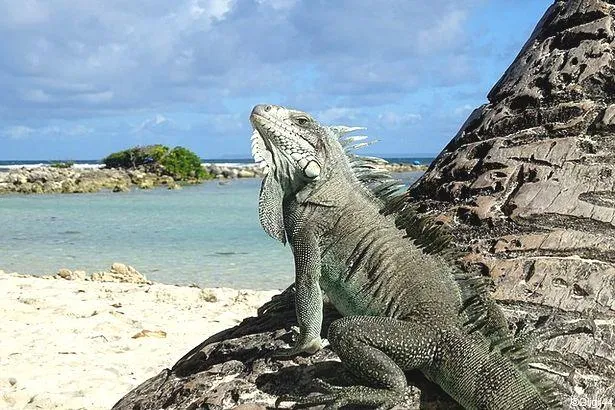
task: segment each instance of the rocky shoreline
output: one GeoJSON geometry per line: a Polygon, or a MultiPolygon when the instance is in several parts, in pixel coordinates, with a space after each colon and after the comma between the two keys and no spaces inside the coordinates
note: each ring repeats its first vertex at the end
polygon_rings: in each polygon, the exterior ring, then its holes
{"type": "Polygon", "coordinates": [[[177,189],[181,187],[171,176],[161,176],[139,170],[129,170],[94,168],[56,168],[45,166],[40,167],[12,169],[8,172],[0,173],[0,194],[11,193],[32,194],[55,193],[90,193],[108,190],[115,192],[125,192],[133,188],[148,189],[158,186],[166,186],[170,189],[177,189]]]}
{"type": "MultiPolygon", "coordinates": [[[[205,169],[213,176],[218,179],[263,177],[264,176],[262,168],[256,164],[233,165],[223,164],[204,164],[205,169]]],[[[405,163],[388,163],[382,165],[382,168],[394,173],[421,171],[427,170],[428,166],[422,164],[418,165],[405,163]]]]}
{"type": "Polygon", "coordinates": [[[122,263],[117,262],[112,264],[109,270],[96,272],[89,275],[84,271],[80,270],[72,270],[65,268],[59,269],[56,275],[43,275],[42,278],[47,279],[81,280],[86,281],[111,282],[127,283],[148,284],[153,283],[133,267],[122,263]]]}
{"type": "MultiPolygon", "coordinates": [[[[126,192],[132,189],[150,189],[156,187],[166,187],[170,189],[180,189],[182,182],[174,180],[171,176],[162,176],[139,169],[126,170],[122,169],[90,168],[57,168],[49,166],[11,169],[7,172],[0,172],[0,194],[16,193],[23,194],[78,193],[91,193],[106,190],[117,192],[126,192]]],[[[263,169],[256,164],[244,164],[240,165],[226,164],[203,164],[204,169],[215,179],[220,180],[239,178],[257,178],[263,176],[263,169]]],[[[383,164],[383,168],[395,173],[419,171],[427,170],[427,165],[419,165],[395,163],[383,164]]]]}

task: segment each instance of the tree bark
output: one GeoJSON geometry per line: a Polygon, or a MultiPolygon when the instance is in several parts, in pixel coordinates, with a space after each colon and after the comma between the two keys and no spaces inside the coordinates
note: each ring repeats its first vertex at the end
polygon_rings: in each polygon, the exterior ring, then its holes
{"type": "MultiPolygon", "coordinates": [[[[595,408],[611,408],[615,395],[615,133],[615,2],[604,0],[557,0],[548,10],[514,62],[488,95],[489,103],[477,108],[424,175],[406,194],[406,202],[418,205],[421,212],[435,215],[451,227],[457,245],[466,255],[462,260],[467,269],[477,269],[494,280],[493,296],[505,310],[513,331],[521,334],[537,328],[549,337],[537,347],[541,364],[533,364],[564,389],[565,408],[588,408],[586,400],[595,408]]],[[[137,387],[118,402],[115,409],[185,409],[210,408],[263,409],[283,393],[306,394],[314,390],[310,380],[320,376],[342,385],[347,379],[332,352],[326,349],[312,356],[285,360],[271,359],[271,352],[291,341],[290,327],[295,321],[292,298],[285,295],[266,307],[260,315],[204,341],[175,365],[137,387]]],[[[438,388],[416,373],[408,376],[418,390],[407,408],[455,408],[455,404],[438,388]]],[[[329,307],[323,333],[338,313],[329,307]]]]}
{"type": "Polygon", "coordinates": [[[436,214],[450,225],[457,240],[468,253],[465,262],[479,268],[494,281],[494,296],[518,328],[539,325],[549,321],[558,324],[583,318],[595,321],[595,332],[556,337],[540,347],[541,353],[548,358],[548,371],[559,376],[577,396],[608,401],[615,397],[615,134],[615,103],[614,2],[597,0],[555,1],[546,13],[517,58],[488,95],[489,103],[475,110],[458,133],[437,158],[426,173],[407,193],[408,200],[420,206],[423,211],[436,214]]]}

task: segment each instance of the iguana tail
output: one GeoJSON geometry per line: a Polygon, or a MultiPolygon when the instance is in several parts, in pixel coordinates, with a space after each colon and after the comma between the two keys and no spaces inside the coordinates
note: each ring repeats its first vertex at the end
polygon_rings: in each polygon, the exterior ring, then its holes
{"type": "Polygon", "coordinates": [[[548,385],[544,385],[538,380],[522,369],[497,349],[492,349],[489,341],[479,332],[469,333],[456,329],[444,332],[439,359],[440,365],[431,366],[423,372],[466,408],[471,409],[533,410],[557,408],[559,404],[557,396],[548,385]]]}

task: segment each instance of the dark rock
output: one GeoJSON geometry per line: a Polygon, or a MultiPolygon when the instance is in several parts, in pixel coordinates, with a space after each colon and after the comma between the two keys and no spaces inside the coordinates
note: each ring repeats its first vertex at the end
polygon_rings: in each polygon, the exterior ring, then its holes
{"type": "Polygon", "coordinates": [[[127,185],[123,185],[119,184],[114,187],[113,187],[112,191],[115,192],[129,192],[130,190],[130,189],[127,185]]]}
{"type": "MultiPolygon", "coordinates": [[[[147,409],[162,408],[174,410],[194,408],[229,409],[250,404],[270,407],[281,394],[295,394],[306,395],[315,391],[314,378],[320,378],[335,384],[346,385],[353,379],[342,369],[337,357],[330,349],[326,348],[311,356],[299,356],[286,360],[272,357],[273,352],[293,343],[293,333],[290,328],[296,325],[294,306],[292,302],[292,294],[286,291],[261,308],[261,315],[246,319],[237,326],[214,335],[188,353],[170,369],[166,369],[154,377],[146,381],[125,396],[115,405],[113,409],[147,409]]],[[[419,388],[422,394],[417,390],[409,406],[427,405],[450,409],[459,407],[436,386],[428,382],[418,373],[409,374],[411,382],[419,388]]],[[[323,332],[324,337],[331,322],[340,317],[333,307],[326,305],[323,332]]]]}

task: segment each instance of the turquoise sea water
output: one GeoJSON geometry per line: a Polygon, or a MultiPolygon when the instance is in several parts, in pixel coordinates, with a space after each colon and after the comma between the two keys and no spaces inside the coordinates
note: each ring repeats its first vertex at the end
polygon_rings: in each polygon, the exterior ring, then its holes
{"type": "MultiPolygon", "coordinates": [[[[81,160],[65,159],[52,160],[46,159],[44,160],[0,160],[0,170],[7,167],[30,165],[37,165],[50,164],[57,162],[71,161],[78,165],[85,165],[100,164],[102,160],[98,159],[81,160]]],[[[391,163],[414,163],[427,165],[431,163],[435,156],[395,157],[382,157],[391,163]]],[[[251,164],[255,161],[251,158],[227,158],[225,159],[201,159],[205,163],[228,163],[251,164]]]]}
{"type": "MultiPolygon", "coordinates": [[[[54,274],[59,268],[81,269],[91,272],[107,269],[113,262],[122,262],[133,266],[150,279],[166,283],[183,284],[195,283],[204,286],[227,286],[237,288],[266,289],[284,288],[293,281],[293,266],[291,251],[266,235],[258,223],[257,204],[260,179],[242,179],[221,185],[216,182],[187,187],[179,191],[157,189],[148,191],[137,190],[126,193],[109,193],[57,195],[0,195],[0,270],[34,274],[54,274]]],[[[401,175],[406,183],[414,181],[421,173],[410,173],[401,175]]]]}

